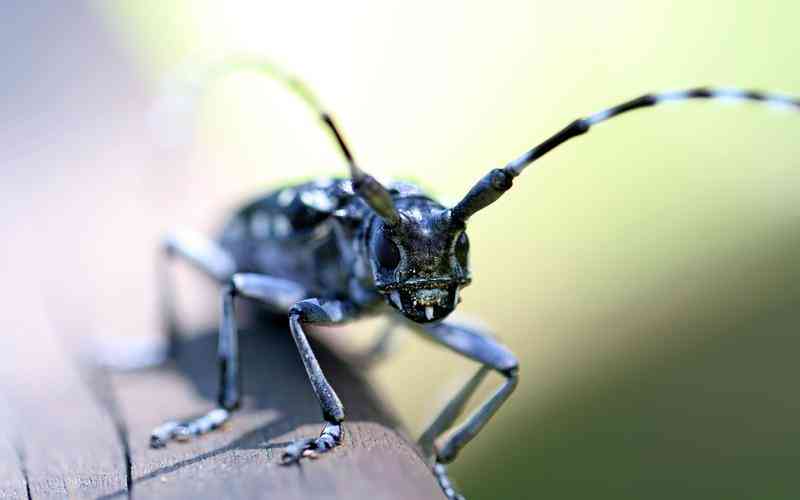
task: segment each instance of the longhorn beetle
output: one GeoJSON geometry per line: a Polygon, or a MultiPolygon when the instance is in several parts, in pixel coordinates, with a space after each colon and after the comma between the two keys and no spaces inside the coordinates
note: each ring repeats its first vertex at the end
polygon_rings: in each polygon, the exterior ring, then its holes
{"type": "MultiPolygon", "coordinates": [[[[800,111],[800,99],[776,93],[706,88],[648,94],[577,120],[501,168],[488,171],[454,207],[446,207],[410,183],[395,182],[384,185],[358,165],[333,118],[304,83],[267,61],[235,60],[213,69],[203,80],[202,88],[216,79],[236,71],[254,71],[283,83],[311,108],[334,139],[349,168],[349,178],[323,179],[287,187],[264,195],[243,206],[227,222],[217,240],[179,232],[164,240],[165,255],[183,258],[221,284],[221,315],[219,333],[219,406],[198,419],[184,422],[171,421],[156,428],[151,435],[151,447],[162,447],[171,439],[182,440],[214,430],[227,421],[240,404],[239,358],[234,302],[242,298],[253,299],[275,313],[288,314],[289,327],[326,422],[319,437],[297,441],[286,448],[281,461],[292,464],[305,456],[327,452],[341,443],[345,413],[342,403],[324,375],[306,338],[305,325],[338,325],[369,313],[399,314],[412,328],[455,352],[480,363],[481,368],[450,401],[420,438],[421,448],[431,462],[437,480],[448,498],[459,499],[446,474],[444,463],[452,462],[510,396],[518,383],[518,363],[513,353],[484,331],[443,321],[460,303],[460,291],[472,281],[468,263],[469,243],[465,230],[469,218],[504,195],[527,166],[566,141],[589,131],[591,127],[626,112],[669,102],[696,99],[719,99],[755,101],[800,111]],[[446,437],[437,440],[455,423],[470,396],[491,369],[506,378],[501,387],[446,437]]],[[[176,339],[175,318],[168,300],[167,315],[171,341],[176,339]]]]}

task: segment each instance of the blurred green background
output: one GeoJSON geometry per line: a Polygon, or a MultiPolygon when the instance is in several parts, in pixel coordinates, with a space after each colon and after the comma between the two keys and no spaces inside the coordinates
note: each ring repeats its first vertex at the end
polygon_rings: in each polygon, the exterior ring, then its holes
{"type": "MultiPolygon", "coordinates": [[[[453,474],[470,499],[798,498],[800,487],[794,475],[800,452],[800,396],[796,389],[800,287],[800,200],[800,115],[761,107],[700,102],[640,111],[611,122],[549,155],[517,181],[514,191],[470,222],[474,284],[464,294],[460,315],[487,323],[521,358],[521,382],[515,395],[453,466],[453,474]]],[[[446,201],[457,200],[486,170],[503,164],[576,118],[649,91],[704,85],[743,86],[800,93],[798,2],[653,1],[551,2],[281,2],[142,0],[94,3],[154,90],[179,65],[243,53],[265,55],[301,75],[336,114],[361,164],[375,175],[414,178],[446,201]]],[[[293,178],[344,173],[344,164],[309,112],[294,98],[260,77],[241,75],[222,82],[205,98],[189,152],[172,159],[159,177],[170,209],[149,215],[160,226],[147,229],[154,236],[178,223],[210,231],[241,198],[293,178]]],[[[469,364],[408,334],[392,359],[375,370],[374,376],[413,433],[419,433],[436,408],[474,368],[469,364]]],[[[379,322],[355,325],[362,340],[379,322]]],[[[202,318],[192,309],[196,321],[211,321],[213,305],[202,318]]]]}

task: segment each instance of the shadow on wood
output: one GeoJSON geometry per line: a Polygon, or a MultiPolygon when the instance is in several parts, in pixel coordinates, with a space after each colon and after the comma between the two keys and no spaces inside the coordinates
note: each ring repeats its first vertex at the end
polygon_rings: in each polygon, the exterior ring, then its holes
{"type": "MultiPolygon", "coordinates": [[[[116,401],[118,417],[126,430],[129,450],[131,489],[136,498],[283,498],[376,499],[441,498],[442,494],[418,452],[360,374],[318,342],[314,346],[323,370],[345,405],[347,416],[343,445],[316,460],[303,460],[300,465],[284,466],[279,464],[283,448],[294,439],[317,436],[323,424],[318,405],[291,337],[285,325],[272,324],[242,333],[240,343],[242,355],[244,399],[242,408],[223,429],[184,443],[171,443],[164,449],[149,449],[149,433],[157,425],[168,419],[183,419],[199,415],[211,408],[216,400],[218,381],[215,332],[193,336],[183,343],[176,361],[160,368],[138,373],[113,374],[106,399],[116,401]]],[[[121,490],[103,498],[125,498],[128,492],[121,490]]]]}

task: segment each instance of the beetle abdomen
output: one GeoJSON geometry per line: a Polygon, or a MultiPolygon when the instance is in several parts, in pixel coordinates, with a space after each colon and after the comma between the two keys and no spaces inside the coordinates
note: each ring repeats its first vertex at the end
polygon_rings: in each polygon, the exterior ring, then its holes
{"type": "Polygon", "coordinates": [[[347,205],[353,197],[350,181],[343,179],[324,179],[296,185],[290,185],[268,193],[243,206],[224,226],[219,241],[234,256],[239,272],[257,272],[298,282],[314,293],[329,295],[346,289],[347,271],[342,264],[332,220],[333,213],[347,205]]]}

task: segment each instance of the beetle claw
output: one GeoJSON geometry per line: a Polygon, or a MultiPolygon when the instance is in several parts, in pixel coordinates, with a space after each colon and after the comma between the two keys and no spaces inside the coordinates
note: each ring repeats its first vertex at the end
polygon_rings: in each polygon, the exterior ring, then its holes
{"type": "Polygon", "coordinates": [[[322,454],[327,452],[333,449],[341,443],[342,428],[340,424],[327,424],[318,438],[306,438],[295,441],[286,447],[280,461],[284,466],[299,462],[303,458],[316,459],[322,454]]]}

